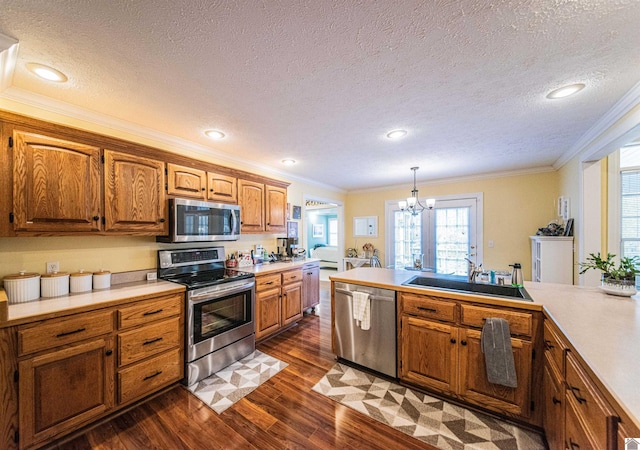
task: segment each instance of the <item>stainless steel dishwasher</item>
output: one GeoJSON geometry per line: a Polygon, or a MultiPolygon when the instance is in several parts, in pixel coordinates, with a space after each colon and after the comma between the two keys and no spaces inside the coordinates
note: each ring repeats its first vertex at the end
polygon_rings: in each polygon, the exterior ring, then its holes
{"type": "Polygon", "coordinates": [[[392,377],[397,378],[396,309],[396,298],[395,291],[359,285],[335,282],[335,331],[338,357],[392,377]],[[368,293],[370,301],[370,329],[362,330],[356,323],[353,313],[353,297],[351,293],[355,291],[368,293]]]}

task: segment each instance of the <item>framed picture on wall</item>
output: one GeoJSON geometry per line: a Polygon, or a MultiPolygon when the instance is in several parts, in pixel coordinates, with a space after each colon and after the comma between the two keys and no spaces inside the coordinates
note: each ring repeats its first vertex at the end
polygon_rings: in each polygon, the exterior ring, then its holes
{"type": "Polygon", "coordinates": [[[292,217],[295,220],[300,220],[301,218],[301,206],[295,206],[294,204],[293,208],[292,217]]]}
{"type": "Polygon", "coordinates": [[[298,224],[297,222],[289,221],[291,222],[287,222],[287,237],[290,238],[298,238],[298,224]]]}
{"type": "Polygon", "coordinates": [[[324,224],[315,224],[313,225],[312,234],[313,238],[323,238],[324,236],[324,224]]]}

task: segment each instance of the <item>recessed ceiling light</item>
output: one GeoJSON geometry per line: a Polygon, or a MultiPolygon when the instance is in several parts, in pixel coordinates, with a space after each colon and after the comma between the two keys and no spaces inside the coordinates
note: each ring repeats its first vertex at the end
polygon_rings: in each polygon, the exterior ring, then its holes
{"type": "Polygon", "coordinates": [[[216,140],[220,140],[225,138],[226,136],[224,133],[218,130],[207,130],[209,131],[205,131],[205,135],[212,139],[216,140]]]}
{"type": "Polygon", "coordinates": [[[407,132],[406,130],[401,129],[397,129],[391,131],[386,134],[387,139],[398,139],[403,137],[406,136],[407,132]]]}
{"type": "Polygon", "coordinates": [[[293,159],[283,159],[281,162],[282,164],[287,165],[292,165],[296,164],[296,161],[293,159]]]}
{"type": "Polygon", "coordinates": [[[586,85],[582,83],[578,83],[559,88],[552,91],[548,93],[546,97],[550,99],[557,99],[566,97],[576,93],[583,89],[586,85]]]}
{"type": "Polygon", "coordinates": [[[65,82],[69,79],[65,74],[55,69],[41,64],[35,63],[28,63],[27,67],[30,71],[36,75],[41,78],[49,81],[60,82],[65,82]]]}

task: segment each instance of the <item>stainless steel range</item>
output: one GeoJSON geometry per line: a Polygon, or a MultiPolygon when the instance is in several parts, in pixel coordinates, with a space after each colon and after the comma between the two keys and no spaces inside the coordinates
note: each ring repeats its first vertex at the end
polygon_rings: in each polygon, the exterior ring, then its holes
{"type": "Polygon", "coordinates": [[[186,303],[185,344],[185,384],[192,385],[249,354],[255,350],[255,326],[254,322],[255,300],[255,278],[253,273],[224,268],[224,247],[211,247],[195,249],[163,250],[158,251],[158,278],[181,284],[187,286],[186,303]]]}

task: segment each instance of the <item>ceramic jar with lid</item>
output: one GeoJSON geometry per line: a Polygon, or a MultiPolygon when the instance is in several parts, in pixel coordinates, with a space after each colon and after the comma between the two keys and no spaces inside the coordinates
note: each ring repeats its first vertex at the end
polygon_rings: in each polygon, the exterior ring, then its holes
{"type": "Polygon", "coordinates": [[[54,297],[69,294],[69,274],[66,272],[53,272],[51,273],[43,274],[41,277],[41,297],[54,297]]]}
{"type": "Polygon", "coordinates": [[[70,274],[70,292],[73,293],[87,292],[92,290],[93,272],[85,272],[82,268],[79,272],[70,274]]]}
{"type": "Polygon", "coordinates": [[[111,273],[107,270],[102,269],[99,271],[93,273],[93,290],[102,289],[106,289],[110,288],[111,282],[111,273]]]}
{"type": "Polygon", "coordinates": [[[40,274],[36,273],[30,273],[25,271],[21,271],[18,273],[5,276],[3,279],[4,288],[7,295],[9,304],[23,303],[26,302],[36,300],[40,297],[40,274]]]}

